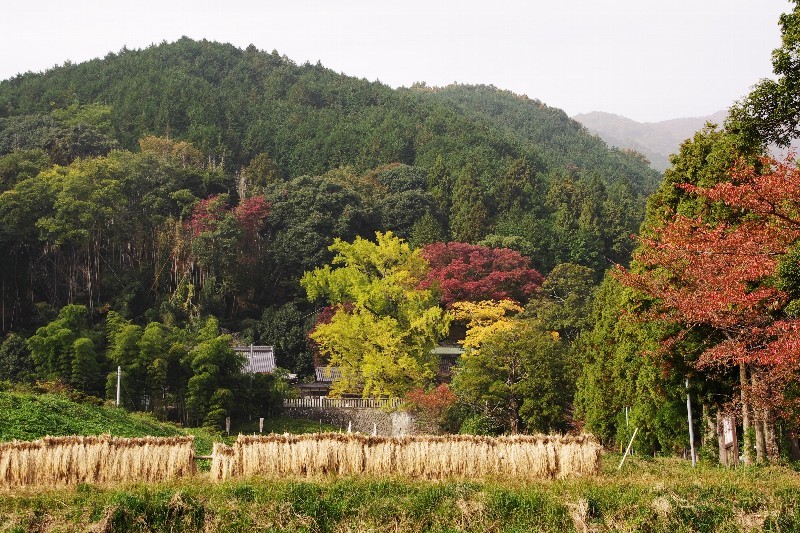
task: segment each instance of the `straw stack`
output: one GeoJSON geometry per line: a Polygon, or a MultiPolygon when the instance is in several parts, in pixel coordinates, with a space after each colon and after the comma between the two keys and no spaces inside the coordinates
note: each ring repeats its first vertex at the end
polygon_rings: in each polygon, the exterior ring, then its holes
{"type": "Polygon", "coordinates": [[[212,480],[221,481],[232,478],[262,477],[310,476],[330,474],[341,475],[399,476],[424,479],[506,477],[529,479],[549,479],[577,475],[595,475],[599,473],[601,446],[590,436],[514,436],[494,438],[462,435],[387,437],[323,433],[306,435],[239,436],[233,447],[215,444],[211,475],[212,480]]]}
{"type": "Polygon", "coordinates": [[[194,437],[167,437],[121,438],[104,435],[100,436],[87,436],[47,437],[31,442],[16,441],[0,443],[0,488],[11,488],[29,485],[44,486],[58,486],[82,483],[98,483],[138,481],[151,482],[166,480],[193,474],[195,470],[193,443],[194,437]]]}

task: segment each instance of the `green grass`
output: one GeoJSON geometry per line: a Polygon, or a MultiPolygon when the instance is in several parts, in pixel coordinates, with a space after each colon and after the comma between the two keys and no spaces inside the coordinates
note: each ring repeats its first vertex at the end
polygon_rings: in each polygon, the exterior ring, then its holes
{"type": "MultiPolygon", "coordinates": [[[[287,433],[297,434],[338,431],[338,428],[328,424],[305,419],[295,419],[283,416],[269,418],[264,420],[263,434],[274,433],[280,434],[287,433]]],[[[235,433],[250,434],[259,433],[258,420],[253,421],[234,426],[235,433]]]]}
{"type": "Polygon", "coordinates": [[[645,461],[633,459],[618,473],[614,468],[620,456],[610,455],[605,458],[605,472],[598,478],[548,481],[514,482],[501,480],[426,482],[388,478],[246,480],[214,485],[203,476],[172,483],[118,487],[81,486],[59,490],[26,490],[0,496],[0,527],[5,531],[53,530],[152,531],[438,531],[513,532],[544,531],[650,531],[672,533],[698,531],[800,531],[800,478],[789,469],[776,467],[729,470],[706,465],[693,469],[683,461],[664,459],[645,461]]]}
{"type": "MultiPolygon", "coordinates": [[[[40,394],[25,392],[0,390],[0,442],[14,440],[34,440],[43,436],[84,435],[94,435],[107,434],[124,437],[194,435],[196,454],[209,455],[214,441],[233,441],[237,433],[251,434],[258,432],[258,420],[233,427],[235,431],[229,438],[202,428],[182,428],[170,423],[160,422],[151,415],[142,413],[131,413],[123,409],[112,406],[102,406],[74,401],[61,394],[40,394]]],[[[285,417],[265,419],[264,433],[304,433],[337,430],[332,426],[308,420],[298,420],[285,417]]]]}
{"type": "Polygon", "coordinates": [[[56,394],[38,394],[14,392],[0,392],[0,442],[14,439],[31,440],[47,435],[97,435],[105,433],[117,436],[130,437],[149,435],[156,436],[172,436],[184,433],[174,425],[161,423],[151,416],[128,412],[121,408],[74,402],[63,396],[56,394]]]}
{"type": "MultiPolygon", "coordinates": [[[[196,477],[164,484],[111,487],[84,485],[57,490],[27,489],[0,493],[0,531],[310,531],[493,531],[647,531],[677,533],[695,531],[800,531],[800,475],[786,467],[726,469],[703,463],[694,469],[684,460],[629,457],[621,471],[615,470],[621,456],[609,453],[604,458],[602,475],[596,478],[547,481],[488,480],[429,482],[388,478],[245,480],[215,485],[201,472],[196,477]]],[[[45,435],[109,433],[122,436],[195,434],[198,454],[210,454],[212,441],[221,437],[200,429],[185,429],[159,422],[146,415],[131,415],[120,409],[76,403],[58,395],[0,392],[0,440],[36,438],[45,435]]],[[[279,418],[265,422],[265,432],[320,431],[319,423],[279,418]]],[[[257,421],[234,428],[245,433],[257,432],[257,421]]]]}

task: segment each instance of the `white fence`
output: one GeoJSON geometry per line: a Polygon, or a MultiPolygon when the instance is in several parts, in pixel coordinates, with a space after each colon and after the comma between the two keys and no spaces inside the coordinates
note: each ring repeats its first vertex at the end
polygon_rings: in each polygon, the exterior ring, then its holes
{"type": "Polygon", "coordinates": [[[317,397],[302,397],[304,398],[285,399],[283,403],[284,407],[332,408],[398,408],[402,402],[400,398],[339,398],[317,397]]]}

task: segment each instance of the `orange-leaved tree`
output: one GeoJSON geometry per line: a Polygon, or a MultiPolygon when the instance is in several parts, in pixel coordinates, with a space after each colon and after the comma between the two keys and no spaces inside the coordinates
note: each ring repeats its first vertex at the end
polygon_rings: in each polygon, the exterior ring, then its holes
{"type": "Polygon", "coordinates": [[[797,370],[800,359],[800,324],[795,297],[800,295],[800,271],[794,248],[800,236],[800,171],[795,165],[762,158],[759,169],[742,163],[730,171],[728,181],[706,188],[687,184],[678,186],[691,194],[728,206],[731,212],[725,222],[707,223],[702,216],[692,219],[678,214],[655,231],[652,237],[642,239],[631,270],[619,269],[622,283],[640,290],[654,300],[650,316],[682,325],[680,332],[665,340],[665,348],[671,348],[693,329],[704,328],[711,332],[695,366],[702,368],[739,366],[744,431],[755,428],[756,448],[760,459],[766,452],[772,460],[777,458],[774,426],[775,410],[792,408],[786,393],[791,383],[797,383],[797,370]]]}

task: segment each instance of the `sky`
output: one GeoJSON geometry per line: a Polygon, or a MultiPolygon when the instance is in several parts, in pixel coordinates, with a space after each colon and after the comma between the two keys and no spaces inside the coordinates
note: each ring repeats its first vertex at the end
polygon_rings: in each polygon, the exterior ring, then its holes
{"type": "Polygon", "coordinates": [[[771,76],[771,51],[780,45],[779,15],[792,9],[790,0],[457,0],[225,0],[139,0],[133,3],[104,0],[34,0],[4,5],[0,47],[0,80],[28,71],[39,72],[68,61],[79,63],[123,48],[136,49],[185,36],[278,52],[298,63],[318,62],[335,71],[397,87],[424,81],[434,87],[452,83],[489,84],[534,98],[572,114],[594,111],[610,112],[644,122],[713,114],[747,94],[760,79],[771,76]]]}

